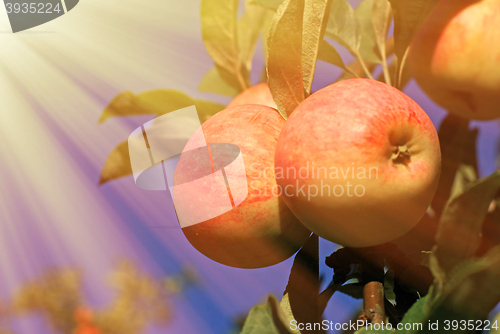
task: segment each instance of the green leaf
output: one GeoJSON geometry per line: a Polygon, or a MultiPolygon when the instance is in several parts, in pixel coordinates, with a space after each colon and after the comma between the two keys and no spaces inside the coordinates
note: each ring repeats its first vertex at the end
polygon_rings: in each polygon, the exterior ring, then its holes
{"type": "Polygon", "coordinates": [[[320,45],[318,56],[318,59],[334,65],[344,70],[345,71],[349,71],[345,66],[345,65],[340,55],[335,48],[335,47],[325,40],[323,40],[320,45]]]}
{"type": "Polygon", "coordinates": [[[444,285],[447,279],[445,271],[441,267],[438,259],[435,253],[435,246],[432,252],[429,257],[429,267],[433,275],[434,279],[434,283],[431,287],[428,295],[432,295],[431,292],[437,295],[441,293],[444,285]]]}
{"type": "Polygon", "coordinates": [[[355,11],[355,15],[359,23],[361,35],[360,45],[359,52],[364,60],[368,62],[377,63],[381,63],[381,58],[377,48],[377,42],[374,27],[372,20],[372,16],[374,0],[364,0],[356,7],[355,11]]]}
{"type": "MultiPolygon", "coordinates": [[[[394,29],[395,53],[398,59],[397,74],[398,78],[401,76],[401,70],[403,67],[411,44],[417,32],[428,16],[440,0],[389,0],[391,4],[394,18],[394,29]]],[[[396,79],[396,84],[399,88],[399,79],[396,79]]]]}
{"type": "Polygon", "coordinates": [[[335,40],[348,49],[352,54],[357,54],[360,46],[361,36],[361,31],[359,23],[353,9],[347,0],[334,0],[331,6],[330,15],[325,34],[327,37],[335,40]]]}
{"type": "Polygon", "coordinates": [[[391,8],[390,3],[386,0],[375,0],[373,4],[372,13],[372,20],[375,33],[376,41],[381,58],[382,62],[383,70],[386,83],[390,85],[391,81],[388,67],[387,63],[386,46],[386,42],[387,36],[391,21],[391,8]]]}
{"type": "Polygon", "coordinates": [[[485,319],[490,312],[500,301],[500,286],[498,283],[500,280],[500,245],[493,248],[482,258],[462,263],[459,268],[454,271],[449,281],[445,286],[442,294],[436,302],[433,310],[432,319],[485,319]]]}
{"type": "Polygon", "coordinates": [[[304,88],[306,92],[306,96],[310,94],[319,50],[322,43],[331,8],[332,0],[305,0],[303,19],[302,46],[302,67],[304,88]]]}
{"type": "Polygon", "coordinates": [[[449,201],[442,214],[440,221],[436,238],[436,244],[434,252],[441,268],[447,275],[458,264],[468,258],[472,257],[475,253],[480,243],[481,231],[482,225],[488,211],[490,204],[500,188],[500,172],[497,172],[488,177],[477,181],[471,184],[465,189],[463,193],[453,198],[449,201]]]}
{"type": "Polygon", "coordinates": [[[391,301],[396,299],[396,296],[394,292],[394,271],[392,270],[388,270],[386,274],[384,276],[384,283],[383,281],[384,289],[384,295],[386,299],[391,301]]]}
{"type": "Polygon", "coordinates": [[[303,85],[302,62],[302,33],[304,6],[304,0],[285,0],[280,6],[272,21],[268,41],[269,53],[267,63],[270,90],[281,114],[285,118],[289,116],[295,109],[305,98],[305,93],[303,85]]]}
{"type": "Polygon", "coordinates": [[[104,164],[104,166],[101,172],[99,184],[100,185],[112,180],[131,175],[133,174],[130,162],[128,140],[126,140],[119,144],[115,148],[108,156],[104,164]]]}
{"type": "Polygon", "coordinates": [[[203,77],[198,89],[201,92],[213,93],[221,95],[230,97],[234,97],[238,95],[240,91],[227,83],[220,75],[216,67],[211,68],[203,77]]]}
{"type": "Polygon", "coordinates": [[[267,302],[262,305],[257,305],[252,308],[243,326],[241,334],[295,334],[289,329],[290,325],[286,316],[281,308],[277,299],[273,295],[269,295],[267,302]]]}
{"type": "MultiPolygon", "coordinates": [[[[428,322],[434,323],[438,321],[442,327],[444,321],[461,321],[467,319],[477,320],[486,318],[491,311],[500,301],[500,287],[498,283],[500,279],[500,246],[495,246],[484,257],[477,259],[470,259],[462,262],[450,272],[449,279],[442,287],[433,286],[429,295],[418,301],[406,314],[402,323],[424,323],[424,331],[428,322]]],[[[413,334],[417,331],[399,331],[396,333],[413,334]]]]}
{"type": "Polygon", "coordinates": [[[250,83],[249,72],[242,62],[239,54],[238,31],[238,27],[237,16],[239,0],[227,0],[222,2],[218,0],[201,0],[201,20],[203,41],[208,52],[212,58],[222,78],[227,81],[230,85],[241,91],[249,87],[250,83]]]}
{"type": "Polygon", "coordinates": [[[402,326],[401,328],[406,328],[404,327],[406,324],[410,324],[412,328],[407,330],[404,329],[397,331],[397,334],[414,334],[419,332],[418,328],[415,328],[416,324],[422,324],[422,330],[427,324],[427,320],[430,314],[428,302],[428,297],[426,296],[417,301],[407,312],[404,316],[401,322],[402,326]]]}

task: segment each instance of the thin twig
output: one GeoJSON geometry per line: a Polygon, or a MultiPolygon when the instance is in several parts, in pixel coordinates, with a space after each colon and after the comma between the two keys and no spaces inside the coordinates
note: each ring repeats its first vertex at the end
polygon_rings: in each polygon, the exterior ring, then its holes
{"type": "Polygon", "coordinates": [[[387,58],[385,50],[382,53],[381,51],[382,59],[382,63],[384,78],[385,83],[389,85],[392,85],[390,76],[389,67],[387,63],[387,58]]]}
{"type": "Polygon", "coordinates": [[[360,78],[360,76],[354,71],[347,66],[345,69],[346,71],[354,77],[356,78],[360,78]]]}
{"type": "MultiPolygon", "coordinates": [[[[350,78],[350,76],[357,78],[361,77],[367,70],[371,73],[375,68],[379,64],[375,63],[368,63],[364,62],[361,64],[360,57],[355,57],[357,58],[347,65],[346,66],[347,71],[343,71],[345,72],[335,81],[340,81],[345,79],[350,78]],[[364,69],[363,67],[364,64],[364,69]]],[[[395,38],[391,37],[387,39],[385,44],[386,48],[386,58],[394,53],[394,39],[395,38]]],[[[349,51],[353,54],[356,54],[352,51],[349,51]]]]}
{"type": "Polygon", "coordinates": [[[395,73],[395,83],[394,87],[400,89],[401,89],[401,81],[405,63],[407,59],[409,48],[405,53],[401,60],[398,57],[398,61],[397,66],[395,73]]]}
{"type": "Polygon", "coordinates": [[[357,53],[356,51],[355,55],[360,64],[362,68],[365,73],[365,74],[368,78],[373,80],[374,79],[371,73],[368,69],[365,62],[364,61],[358,51],[357,53]]]}

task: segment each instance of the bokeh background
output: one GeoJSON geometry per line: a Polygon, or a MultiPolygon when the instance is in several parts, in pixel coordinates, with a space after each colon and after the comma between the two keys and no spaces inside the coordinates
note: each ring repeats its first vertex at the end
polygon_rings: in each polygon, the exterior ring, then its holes
{"type": "MultiPolygon", "coordinates": [[[[245,316],[254,304],[263,302],[270,292],[280,298],[286,286],[292,259],[266,269],[242,270],[220,265],[203,256],[190,246],[178,226],[170,198],[166,192],[145,191],[136,187],[131,176],[98,187],[99,176],[107,155],[138,126],[151,118],[146,117],[114,118],[98,125],[101,112],[115,95],[125,90],[137,92],[158,88],[175,88],[196,97],[227,103],[228,99],[198,92],[197,87],[202,77],[213,65],[202,43],[199,15],[199,0],[162,1],[112,0],[82,0],[75,9],[57,20],[24,32],[12,34],[6,12],[0,8],[0,301],[8,300],[26,282],[38,277],[50,268],[75,267],[83,272],[86,304],[95,310],[104,307],[113,299],[115,292],[109,287],[107,277],[121,259],[128,259],[150,275],[158,278],[177,275],[187,264],[196,269],[198,281],[170,298],[172,318],[164,325],[150,325],[146,333],[199,334],[228,334],[235,329],[238,318],[245,316]]],[[[480,128],[478,147],[480,175],[484,176],[495,171],[500,131],[499,122],[473,122],[472,126],[480,128]]],[[[26,316],[1,318],[0,325],[20,334],[52,333],[48,322],[40,313],[26,316]]],[[[360,306],[361,302],[337,293],[329,303],[324,317],[335,322],[350,320],[360,306]]],[[[426,110],[437,127],[446,113],[429,100],[413,81],[404,90],[426,110]]],[[[335,67],[320,62],[313,87],[316,90],[334,81],[340,73],[335,67]]],[[[319,253],[322,259],[338,247],[322,240],[319,253]]],[[[255,61],[256,79],[264,62],[260,46],[255,61]]],[[[331,270],[322,264],[321,271],[327,281],[331,276],[331,270]]],[[[341,52],[345,60],[351,59],[347,52],[341,52]]],[[[355,7],[359,1],[350,1],[355,7]]]]}

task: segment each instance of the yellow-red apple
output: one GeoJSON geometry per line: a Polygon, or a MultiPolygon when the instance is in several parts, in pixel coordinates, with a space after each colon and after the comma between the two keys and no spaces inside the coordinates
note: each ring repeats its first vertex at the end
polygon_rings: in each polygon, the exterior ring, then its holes
{"type": "Polygon", "coordinates": [[[273,99],[267,83],[262,83],[251,87],[245,90],[237,96],[232,100],[228,107],[232,107],[240,105],[252,104],[256,104],[265,105],[277,109],[277,106],[273,99]]]}
{"type": "Polygon", "coordinates": [[[310,233],[291,212],[280,197],[271,191],[277,186],[274,177],[274,156],[277,139],[285,121],[275,109],[266,106],[253,104],[228,108],[218,113],[203,123],[201,130],[194,134],[186,145],[175,168],[173,194],[174,203],[179,217],[179,207],[186,207],[181,214],[196,215],[201,211],[213,215],[211,219],[181,228],[191,244],[200,252],[215,261],[230,266],[242,268],[258,268],[276,264],[288,258],[300,248],[307,239],[310,233]],[[215,147],[232,144],[240,150],[246,172],[240,177],[230,177],[228,168],[224,168],[225,185],[221,178],[206,179],[207,174],[211,177],[233,160],[231,148],[223,148],[220,156],[215,157],[215,147]],[[228,191],[231,195],[232,209],[217,216],[220,206],[205,207],[205,202],[227,197],[228,191]],[[204,179],[185,195],[176,190],[176,185],[200,178],[204,179]],[[194,143],[198,142],[202,134],[211,150],[203,154],[205,148],[192,149],[194,143]],[[240,192],[243,187],[245,192],[239,205],[235,200],[236,192],[240,192]]]}
{"type": "Polygon", "coordinates": [[[437,133],[427,114],[410,98],[399,90],[380,82],[366,79],[350,79],[328,86],[313,94],[300,104],[287,120],[279,136],[275,158],[275,177],[288,206],[305,226],[322,237],[345,246],[366,247],[388,242],[408,232],[424,215],[436,190],[440,171],[440,148],[437,133]]]}
{"type": "Polygon", "coordinates": [[[487,120],[500,117],[500,0],[442,0],[433,11],[418,33],[412,45],[409,59],[413,74],[420,86],[434,101],[454,114],[468,119],[487,120]]]}

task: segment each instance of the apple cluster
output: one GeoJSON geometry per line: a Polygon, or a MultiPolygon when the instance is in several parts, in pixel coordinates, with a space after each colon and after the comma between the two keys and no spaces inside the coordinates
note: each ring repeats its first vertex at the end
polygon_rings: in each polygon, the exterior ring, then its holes
{"type": "MultiPolygon", "coordinates": [[[[202,127],[208,143],[224,142],[239,145],[243,156],[249,186],[247,198],[232,210],[208,221],[182,229],[187,238],[199,251],[217,262],[241,268],[257,268],[275,264],[290,256],[300,248],[312,231],[321,237],[344,246],[363,247],[381,244],[402,236],[416,225],[428,209],[437,187],[441,166],[440,146],[436,130],[426,113],[410,98],[401,91],[381,82],[365,79],[349,79],[331,85],[312,94],[297,107],[286,121],[278,111],[267,84],[254,85],[236,97],[227,108],[209,119],[202,127]],[[314,177],[314,168],[333,169],[344,171],[353,166],[367,170],[376,170],[377,177],[358,177],[353,173],[342,173],[342,177],[314,177]],[[362,196],[349,196],[348,192],[338,192],[346,185],[363,190],[362,196]],[[325,196],[324,189],[337,190],[334,196],[325,196]],[[304,173],[289,173],[290,169],[304,173]]],[[[500,118],[500,48],[494,47],[500,40],[500,0],[441,0],[414,38],[408,57],[412,76],[431,99],[457,116],[468,119],[487,120],[500,118]]]]}
{"type": "MultiPolygon", "coordinates": [[[[262,84],[249,88],[233,100],[230,106],[209,119],[201,127],[208,143],[228,143],[236,145],[241,149],[247,176],[248,196],[243,202],[224,214],[201,223],[183,228],[184,235],[195,248],[214,261],[239,268],[256,268],[274,265],[293,255],[305,242],[312,231],[321,237],[345,246],[362,247],[380,244],[399,237],[411,229],[426,212],[437,186],[440,170],[440,149],[436,130],[426,113],[411,99],[399,90],[380,82],[366,79],[349,79],[329,86],[313,94],[303,102],[286,121],[276,109],[267,84],[262,84]],[[348,196],[348,192],[337,191],[347,183],[354,189],[363,189],[359,196],[348,196]],[[326,188],[337,190],[336,196],[328,196],[318,191],[326,188]],[[366,171],[376,171],[376,177],[366,177],[366,171]],[[365,170],[365,178],[352,171],[365,170]],[[269,189],[287,189],[288,191],[269,191],[269,189]],[[316,190],[315,196],[311,196],[311,188],[316,190]],[[310,189],[306,192],[299,189],[310,189]]],[[[183,173],[182,166],[193,165],[196,161],[186,161],[190,156],[181,155],[175,175],[183,173]]]]}

